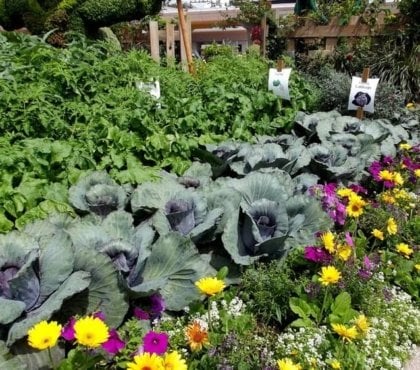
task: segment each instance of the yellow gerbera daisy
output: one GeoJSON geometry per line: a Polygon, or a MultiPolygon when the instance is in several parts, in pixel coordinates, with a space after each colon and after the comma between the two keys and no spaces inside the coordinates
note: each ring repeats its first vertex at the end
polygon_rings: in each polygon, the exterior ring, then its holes
{"type": "Polygon", "coordinates": [[[330,363],[331,368],[333,369],[337,369],[337,370],[341,369],[341,364],[338,360],[334,359],[333,359],[330,363]]]}
{"type": "Polygon", "coordinates": [[[364,334],[368,332],[369,330],[369,323],[365,315],[364,314],[360,314],[354,321],[354,322],[359,330],[364,334]]]}
{"type": "Polygon", "coordinates": [[[357,218],[361,216],[363,213],[363,207],[367,204],[360,196],[356,195],[353,195],[349,197],[349,201],[347,206],[346,209],[347,214],[351,217],[357,218]]]}
{"type": "Polygon", "coordinates": [[[404,150],[409,150],[413,147],[410,144],[406,143],[402,143],[399,145],[399,149],[404,150]]]}
{"type": "Polygon", "coordinates": [[[342,188],[338,190],[337,191],[337,195],[341,196],[342,197],[347,197],[347,198],[353,195],[358,195],[352,189],[346,188],[342,188]]]}
{"type": "Polygon", "coordinates": [[[322,284],[323,285],[327,286],[331,284],[336,284],[341,278],[341,272],[337,270],[334,266],[323,266],[320,273],[321,277],[320,276],[319,280],[322,284]]]}
{"type": "Polygon", "coordinates": [[[127,363],[127,369],[132,370],[165,370],[163,359],[154,353],[148,353],[146,352],[140,355],[136,355],[133,360],[135,361],[127,363]]]}
{"type": "Polygon", "coordinates": [[[32,347],[37,349],[42,350],[56,346],[57,341],[61,334],[62,326],[55,321],[49,322],[45,321],[41,321],[28,330],[28,344],[32,347]]]}
{"type": "Polygon", "coordinates": [[[109,339],[109,330],[106,324],[100,319],[96,317],[91,316],[87,316],[76,321],[74,325],[75,338],[78,343],[82,345],[86,346],[90,348],[94,348],[98,347],[109,339]]]}
{"type": "Polygon", "coordinates": [[[395,184],[400,186],[404,184],[404,181],[402,176],[399,172],[395,172],[394,174],[393,172],[393,180],[392,180],[395,184]]]}
{"type": "Polygon", "coordinates": [[[342,341],[346,341],[346,340],[350,342],[357,337],[357,330],[356,326],[353,326],[348,328],[344,325],[340,324],[332,324],[332,327],[334,331],[335,332],[344,340],[342,341]]]}
{"type": "Polygon", "coordinates": [[[383,170],[379,172],[379,178],[384,181],[392,181],[393,183],[394,176],[393,172],[387,170],[383,170]]]}
{"type": "Polygon", "coordinates": [[[331,253],[331,254],[334,253],[335,249],[335,240],[334,242],[335,237],[333,233],[329,231],[325,233],[324,232],[321,236],[321,239],[325,249],[331,253]]]}
{"type": "Polygon", "coordinates": [[[285,358],[277,361],[278,369],[281,370],[301,370],[302,368],[300,364],[295,364],[292,360],[288,358],[285,358]]]}
{"type": "Polygon", "coordinates": [[[388,219],[387,224],[387,230],[388,234],[393,235],[397,234],[398,230],[398,228],[397,223],[396,223],[394,218],[392,217],[388,219]]]}
{"type": "Polygon", "coordinates": [[[398,243],[396,246],[397,251],[404,256],[404,257],[409,258],[414,251],[412,248],[410,248],[408,244],[404,243],[398,243]]]}
{"type": "Polygon", "coordinates": [[[420,271],[420,264],[415,264],[414,266],[417,271],[420,271]]]}
{"type": "Polygon", "coordinates": [[[374,237],[382,241],[384,240],[384,235],[382,231],[378,229],[373,229],[371,233],[374,237]]]}
{"type": "Polygon", "coordinates": [[[416,177],[420,177],[420,169],[416,169],[415,168],[414,173],[416,177]]]}
{"type": "Polygon", "coordinates": [[[164,369],[167,370],[188,370],[186,362],[177,351],[173,351],[173,352],[168,353],[164,356],[163,361],[164,369]]]}
{"type": "Polygon", "coordinates": [[[188,325],[186,331],[185,330],[187,340],[189,344],[192,351],[201,350],[203,346],[209,343],[208,334],[207,330],[201,326],[199,322],[195,321],[192,324],[188,325]]]}
{"type": "Polygon", "coordinates": [[[352,253],[352,247],[346,244],[343,245],[339,244],[337,248],[337,253],[340,259],[344,261],[347,261],[350,257],[352,253]]]}
{"type": "Polygon", "coordinates": [[[209,296],[212,296],[222,291],[225,287],[223,280],[221,280],[216,277],[206,277],[199,280],[195,283],[196,287],[200,290],[200,292],[209,296]]]}

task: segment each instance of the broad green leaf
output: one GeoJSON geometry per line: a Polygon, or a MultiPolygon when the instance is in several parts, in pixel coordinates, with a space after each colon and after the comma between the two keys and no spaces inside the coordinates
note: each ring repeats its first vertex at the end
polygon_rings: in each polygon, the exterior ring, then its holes
{"type": "Polygon", "coordinates": [[[118,275],[109,257],[93,249],[81,248],[75,248],[75,269],[88,272],[91,279],[89,289],[71,300],[71,308],[70,304],[65,308],[69,315],[76,314],[87,314],[98,311],[102,311],[105,315],[107,324],[111,327],[118,327],[122,322],[127,312],[128,308],[127,300],[118,283],[118,275]]]}
{"type": "Polygon", "coordinates": [[[19,318],[24,311],[26,306],[24,302],[21,301],[11,300],[0,297],[0,308],[1,306],[0,315],[0,324],[5,325],[10,323],[19,318]]]}
{"type": "Polygon", "coordinates": [[[53,314],[61,309],[63,301],[84,290],[89,286],[91,280],[89,272],[82,271],[78,271],[70,275],[58,289],[38,308],[32,311],[30,316],[20,321],[13,324],[10,329],[8,335],[7,343],[9,346],[27,335],[27,331],[35,324],[43,320],[49,320],[53,314]]]}
{"type": "Polygon", "coordinates": [[[194,284],[198,280],[207,274],[216,273],[210,267],[207,261],[201,257],[191,240],[182,236],[177,233],[169,233],[159,239],[156,243],[152,245],[151,253],[139,274],[138,279],[141,283],[130,288],[135,292],[147,292],[151,290],[160,288],[160,291],[165,300],[168,309],[173,310],[181,310],[193,300],[199,298],[199,294],[194,284]]]}

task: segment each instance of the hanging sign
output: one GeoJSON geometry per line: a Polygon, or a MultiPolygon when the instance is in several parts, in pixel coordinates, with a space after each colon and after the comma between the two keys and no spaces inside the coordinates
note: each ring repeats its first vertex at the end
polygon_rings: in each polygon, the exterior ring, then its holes
{"type": "Polygon", "coordinates": [[[274,94],[286,100],[290,100],[289,89],[288,83],[292,68],[283,68],[279,70],[275,68],[269,68],[268,90],[273,92],[274,94]]]}
{"type": "Polygon", "coordinates": [[[357,110],[360,108],[364,111],[372,113],[374,112],[374,101],[376,89],[378,84],[379,80],[378,78],[372,79],[367,79],[364,82],[361,77],[352,76],[352,82],[348,105],[348,110],[357,110]]]}
{"type": "Polygon", "coordinates": [[[160,85],[159,81],[155,80],[157,81],[144,82],[140,81],[136,81],[136,85],[137,89],[147,92],[152,96],[159,100],[160,96],[161,93],[160,90],[160,85]]]}

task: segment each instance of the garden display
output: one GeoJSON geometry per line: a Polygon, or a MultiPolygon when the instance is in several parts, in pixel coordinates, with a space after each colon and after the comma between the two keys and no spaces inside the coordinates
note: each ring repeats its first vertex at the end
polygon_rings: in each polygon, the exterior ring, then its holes
{"type": "Polygon", "coordinates": [[[39,37],[5,33],[0,35],[0,272],[0,370],[39,369],[130,369],[135,370],[238,369],[242,370],[357,369],[402,369],[420,341],[419,289],[420,285],[420,161],[419,120],[413,104],[392,120],[367,117],[363,120],[334,111],[317,111],[322,94],[294,67],[289,80],[290,101],[282,101],[267,88],[267,73],[273,63],[254,55],[216,56],[206,63],[197,62],[195,76],[190,76],[175,66],[158,66],[142,51],[121,52],[102,42],[93,42],[74,34],[66,48],[55,49],[39,37]],[[151,81],[160,81],[160,98],[136,86],[151,81]]]}

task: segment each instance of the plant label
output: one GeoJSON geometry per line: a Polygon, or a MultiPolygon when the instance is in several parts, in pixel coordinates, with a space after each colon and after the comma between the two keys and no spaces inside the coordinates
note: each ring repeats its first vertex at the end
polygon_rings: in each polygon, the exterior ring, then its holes
{"type": "Polygon", "coordinates": [[[289,90],[288,83],[291,72],[291,68],[284,68],[280,71],[274,68],[269,68],[268,90],[273,92],[274,94],[280,97],[285,100],[290,100],[289,90]]]}
{"type": "MultiPolygon", "coordinates": [[[[136,81],[136,86],[138,90],[141,90],[149,93],[150,95],[158,100],[160,99],[161,93],[160,88],[160,84],[158,80],[154,81],[146,82],[139,81],[136,81]]],[[[157,102],[157,107],[161,109],[161,104],[157,102]]]]}
{"type": "Polygon", "coordinates": [[[148,82],[136,81],[136,85],[137,89],[147,92],[152,96],[156,98],[157,99],[159,99],[161,94],[160,91],[160,85],[159,81],[154,81],[148,82]]]}
{"type": "Polygon", "coordinates": [[[352,82],[348,105],[348,110],[356,110],[360,107],[365,111],[372,113],[374,112],[374,100],[375,94],[379,79],[369,79],[368,78],[366,82],[362,82],[362,78],[353,76],[352,78],[352,82]]]}

